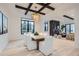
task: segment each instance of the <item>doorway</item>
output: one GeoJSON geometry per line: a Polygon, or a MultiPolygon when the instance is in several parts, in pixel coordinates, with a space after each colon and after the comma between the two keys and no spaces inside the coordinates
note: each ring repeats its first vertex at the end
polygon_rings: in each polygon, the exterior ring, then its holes
{"type": "Polygon", "coordinates": [[[51,20],[50,23],[50,35],[53,36],[55,35],[53,34],[57,34],[58,36],[60,27],[60,22],[55,20],[51,20]]]}

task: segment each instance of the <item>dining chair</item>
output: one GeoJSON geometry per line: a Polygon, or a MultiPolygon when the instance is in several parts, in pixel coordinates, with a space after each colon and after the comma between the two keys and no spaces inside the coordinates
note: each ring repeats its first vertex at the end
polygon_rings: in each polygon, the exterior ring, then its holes
{"type": "Polygon", "coordinates": [[[48,32],[40,32],[39,35],[41,35],[45,37],[45,36],[49,36],[48,32]]]}
{"type": "Polygon", "coordinates": [[[53,53],[53,37],[51,36],[46,36],[44,41],[40,42],[39,49],[44,55],[49,55],[53,53]]]}
{"type": "Polygon", "coordinates": [[[28,50],[31,50],[36,49],[36,42],[34,41],[32,41],[32,36],[34,36],[34,34],[30,33],[29,32],[26,36],[26,43],[28,50]]]}

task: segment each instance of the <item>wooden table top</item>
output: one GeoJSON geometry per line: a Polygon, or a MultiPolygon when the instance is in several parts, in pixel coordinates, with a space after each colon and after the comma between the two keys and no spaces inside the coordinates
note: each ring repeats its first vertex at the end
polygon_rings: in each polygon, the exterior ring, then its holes
{"type": "Polygon", "coordinates": [[[41,40],[39,41],[44,40],[44,37],[40,35],[35,36],[31,37],[34,39],[32,40],[41,40]]]}

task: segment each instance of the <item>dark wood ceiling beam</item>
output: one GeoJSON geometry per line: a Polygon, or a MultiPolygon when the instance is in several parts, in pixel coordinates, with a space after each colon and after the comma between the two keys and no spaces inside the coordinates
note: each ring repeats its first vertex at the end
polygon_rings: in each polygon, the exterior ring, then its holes
{"type": "Polygon", "coordinates": [[[18,5],[15,5],[15,7],[20,9],[27,10],[31,11],[32,12],[38,13],[44,15],[45,15],[45,13],[39,12],[38,11],[29,9],[18,5]]]}
{"type": "Polygon", "coordinates": [[[65,17],[69,19],[73,20],[75,19],[71,17],[66,15],[63,15],[63,17],[65,17]]]}
{"type": "Polygon", "coordinates": [[[25,16],[27,14],[33,3],[29,3],[29,5],[27,11],[25,12],[25,16]]]}
{"type": "MultiPolygon", "coordinates": [[[[50,6],[46,6],[46,8],[53,10],[54,10],[56,9],[50,6]]],[[[42,3],[36,3],[42,6],[46,5],[43,3],[42,3]]]]}
{"type": "Polygon", "coordinates": [[[44,4],[42,8],[40,8],[38,12],[42,11],[45,7],[46,9],[46,5],[47,6],[51,3],[46,3],[48,4],[44,4]]]}

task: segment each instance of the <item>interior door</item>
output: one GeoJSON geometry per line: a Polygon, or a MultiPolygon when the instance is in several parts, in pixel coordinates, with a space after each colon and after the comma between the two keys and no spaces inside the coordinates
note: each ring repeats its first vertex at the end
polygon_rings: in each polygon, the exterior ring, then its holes
{"type": "Polygon", "coordinates": [[[55,30],[59,29],[57,28],[59,27],[60,29],[60,23],[61,22],[57,21],[52,20],[51,22],[50,20],[50,35],[54,36],[54,34],[60,34],[56,32],[59,32],[55,30]]]}

